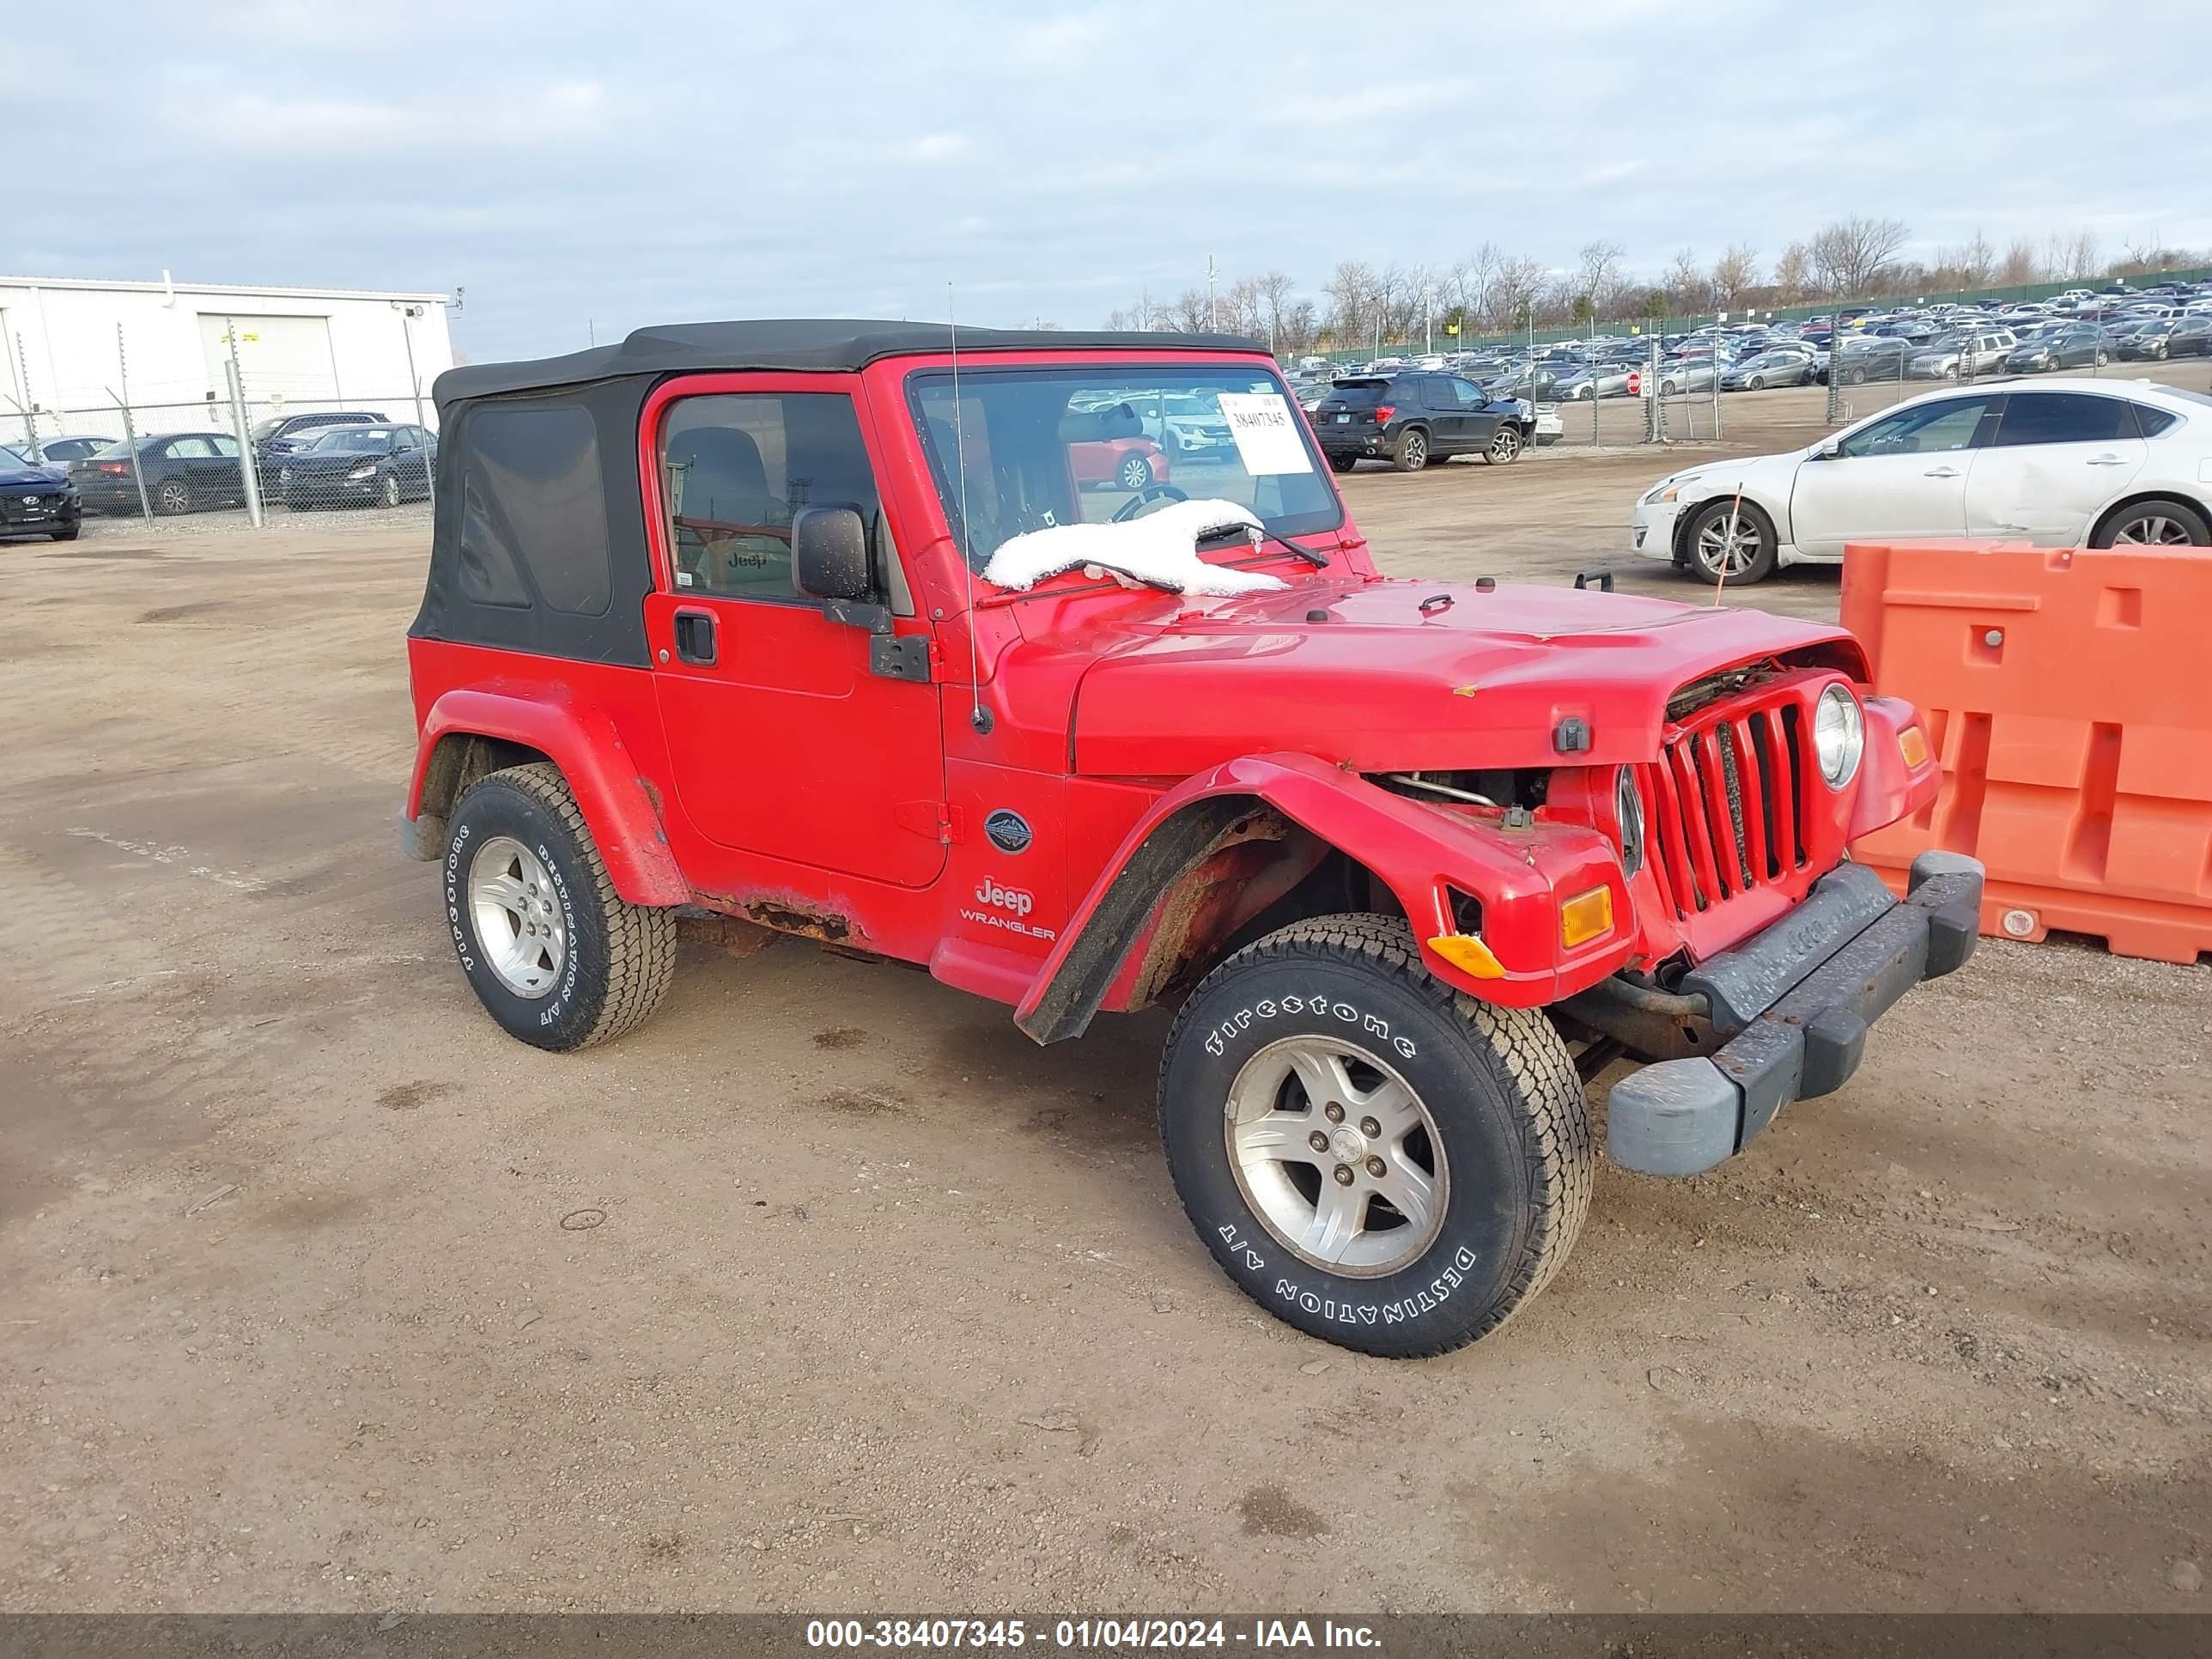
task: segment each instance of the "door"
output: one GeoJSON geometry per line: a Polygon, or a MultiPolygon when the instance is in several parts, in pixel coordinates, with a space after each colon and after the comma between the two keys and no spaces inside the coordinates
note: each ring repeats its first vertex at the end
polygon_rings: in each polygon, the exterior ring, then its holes
{"type": "Polygon", "coordinates": [[[2126,488],[2146,463],[2148,453],[2131,404],[2124,397],[2093,392],[2021,389],[2008,397],[1991,445],[1973,453],[1966,501],[1967,534],[2023,538],[2047,546],[2081,545],[2102,506],[2126,488]]]}
{"type": "Polygon", "coordinates": [[[890,575],[896,558],[854,403],[847,392],[817,390],[844,377],[747,375],[702,378],[697,393],[669,400],[657,417],[654,501],[664,561],[661,588],[647,599],[647,630],[675,792],[685,815],[704,837],[729,848],[909,887],[927,886],[941,870],[946,852],[938,826],[945,778],[936,685],[873,672],[868,631],[830,618],[793,586],[791,538],[794,514],[805,506],[854,505],[870,528],[878,580],[889,592],[907,591],[890,575]]]}
{"type": "Polygon", "coordinates": [[[165,447],[157,477],[181,480],[193,506],[205,505],[227,500],[228,492],[222,488],[214,447],[209,437],[190,435],[172,439],[165,447]]]}
{"type": "Polygon", "coordinates": [[[1840,559],[1846,541],[1962,536],[1965,532],[1968,468],[1974,446],[1984,435],[1985,418],[2004,402],[2001,395],[1984,393],[1935,399],[1887,414],[1844,435],[1837,454],[1805,459],[1798,465],[1791,498],[1791,538],[1802,553],[1819,558],[1840,559]]]}
{"type": "Polygon", "coordinates": [[[1457,407],[1460,427],[1459,442],[1468,453],[1478,453],[1487,448],[1502,418],[1499,414],[1486,410],[1487,400],[1479,387],[1466,380],[1454,377],[1445,382],[1457,407]]]}

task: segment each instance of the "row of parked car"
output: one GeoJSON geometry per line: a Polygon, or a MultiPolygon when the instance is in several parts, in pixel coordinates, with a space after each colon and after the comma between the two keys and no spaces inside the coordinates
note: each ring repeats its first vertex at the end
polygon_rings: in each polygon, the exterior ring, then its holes
{"type": "Polygon", "coordinates": [[[2120,282],[2096,292],[2082,288],[2039,302],[1918,305],[1884,308],[1857,305],[1802,321],[1708,325],[1660,337],[1657,371],[1652,369],[1653,337],[1642,334],[1553,343],[1532,349],[1502,348],[1339,366],[1309,358],[1300,368],[1310,410],[1335,379],[1416,370],[1460,373],[1475,380],[1493,395],[1553,404],[1628,395],[1632,380],[1665,397],[1826,383],[1832,373],[1847,386],[1881,380],[1946,380],[2212,355],[2212,284],[2172,282],[2140,289],[2120,282]]]}
{"type": "MultiPolygon", "coordinates": [[[[99,434],[62,434],[0,447],[0,534],[44,534],[59,541],[76,538],[85,514],[136,514],[144,507],[165,516],[242,505],[246,495],[240,444],[232,433],[186,431],[143,435],[131,441],[99,434]]],[[[428,496],[436,444],[434,434],[372,411],[295,413],[269,418],[251,430],[256,478],[264,503],[300,512],[350,503],[392,507],[428,496]]]]}

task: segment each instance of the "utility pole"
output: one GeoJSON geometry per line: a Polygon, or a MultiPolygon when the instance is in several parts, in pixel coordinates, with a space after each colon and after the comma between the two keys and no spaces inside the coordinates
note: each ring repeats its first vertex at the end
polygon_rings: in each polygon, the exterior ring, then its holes
{"type": "Polygon", "coordinates": [[[121,411],[125,442],[143,520],[150,526],[153,517],[143,475],[137,438],[129,402],[127,362],[125,349],[123,325],[118,321],[117,327],[118,361],[118,382],[122,389],[121,396],[116,398],[121,411]]]}
{"type": "Polygon", "coordinates": [[[259,489],[258,459],[253,449],[238,356],[234,319],[225,318],[225,338],[229,354],[225,365],[234,429],[240,444],[241,476],[251,524],[258,529],[263,526],[264,520],[259,489]]]}
{"type": "Polygon", "coordinates": [[[1207,268],[1209,319],[1209,330],[1218,332],[1218,305],[1216,299],[1216,267],[1214,257],[1209,253],[1207,268]]]}

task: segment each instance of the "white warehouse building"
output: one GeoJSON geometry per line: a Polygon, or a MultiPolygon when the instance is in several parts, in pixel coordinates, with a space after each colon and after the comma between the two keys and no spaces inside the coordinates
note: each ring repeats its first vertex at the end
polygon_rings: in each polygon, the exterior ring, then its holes
{"type": "Polygon", "coordinates": [[[234,359],[248,424],[280,413],[368,409],[395,421],[435,423],[429,391],[435,376],[453,364],[445,294],[213,285],[173,282],[166,271],[159,282],[132,282],[0,276],[0,336],[7,362],[0,375],[0,440],[70,434],[124,435],[121,399],[127,396],[137,434],[234,428],[229,366],[234,359]]]}

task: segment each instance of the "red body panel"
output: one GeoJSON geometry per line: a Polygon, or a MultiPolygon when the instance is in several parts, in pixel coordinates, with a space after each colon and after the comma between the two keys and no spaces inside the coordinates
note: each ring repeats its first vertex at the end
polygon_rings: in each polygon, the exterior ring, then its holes
{"type": "MultiPolygon", "coordinates": [[[[1482,935],[1506,971],[1484,981],[1431,957],[1431,970],[1479,997],[1526,1006],[1556,1000],[1631,963],[1724,947],[1789,908],[1844,842],[1932,796],[1936,766],[1906,775],[1894,738],[1911,711],[1869,699],[1866,767],[1805,830],[1806,867],[1687,923],[1677,916],[1657,859],[1624,878],[1611,799],[1616,765],[1651,763],[1681,732],[1665,714],[1670,696],[1699,677],[1784,654],[1827,665],[1808,682],[1863,678],[1858,646],[1843,631],[1747,612],[1563,589],[1451,586],[1379,577],[1354,525],[1305,540],[1331,553],[1325,573],[1273,547],[1237,560],[1285,578],[1287,591],[1235,599],[1188,599],[1068,575],[1011,594],[969,575],[940,507],[906,398],[907,376],[945,367],[943,357],[883,360],[856,374],[697,374],[671,379],[649,400],[636,452],[657,590],[645,602],[650,667],[610,667],[413,639],[409,648],[422,743],[408,814],[417,817],[428,758],[442,734],[472,732],[542,749],[567,772],[622,896],[635,903],[692,902],[921,963],[951,984],[1031,1007],[1129,853],[1180,806],[1215,795],[1248,794],[1370,867],[1392,890],[1422,939],[1456,931],[1452,887],[1480,902],[1482,935]],[[867,635],[807,603],[722,599],[675,589],[659,501],[658,418],[678,396],[779,389],[851,395],[915,605],[894,629],[929,641],[930,684],[871,673],[867,635]],[[1366,781],[1360,771],[1564,767],[1534,824],[1508,830],[1498,812],[1409,799],[1366,781]],[[1559,947],[1559,902],[1600,885],[1613,894],[1614,932],[1570,952],[1559,947]],[[720,648],[712,666],[681,663],[672,637],[678,609],[712,611],[720,648]],[[1030,837],[1014,850],[985,833],[993,813],[1018,815],[1030,837]],[[1589,747],[1562,756],[1553,733],[1571,716],[1589,727],[1589,747]]],[[[1095,362],[1085,352],[994,353],[994,367],[1095,362]]],[[[1223,358],[1165,349],[1161,360],[1223,358]]],[[[1133,993],[1126,971],[1105,1006],[1133,993]]]]}

